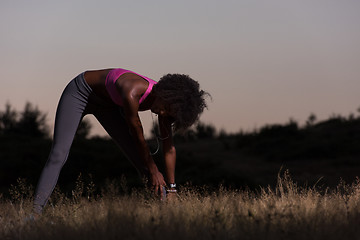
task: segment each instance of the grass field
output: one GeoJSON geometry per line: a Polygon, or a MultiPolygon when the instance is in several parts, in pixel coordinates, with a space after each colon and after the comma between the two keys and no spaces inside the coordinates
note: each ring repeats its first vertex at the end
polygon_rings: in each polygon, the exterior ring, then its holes
{"type": "MultiPolygon", "coordinates": [[[[278,177],[278,183],[276,189],[264,188],[256,192],[247,190],[231,190],[220,187],[215,191],[208,192],[206,189],[187,186],[180,189],[178,198],[170,202],[161,202],[146,191],[131,191],[127,194],[120,194],[116,185],[110,183],[100,196],[94,197],[89,187],[79,182],[70,199],[56,189],[42,217],[35,221],[25,221],[31,210],[31,195],[32,189],[19,182],[18,186],[13,186],[11,190],[12,201],[2,198],[0,205],[0,239],[67,239],[221,239],[360,239],[360,182],[358,181],[350,185],[341,182],[336,189],[316,189],[316,187],[301,187],[292,181],[287,170],[283,175],[278,177]]],[[[122,189],[127,188],[123,184],[122,189]]]]}

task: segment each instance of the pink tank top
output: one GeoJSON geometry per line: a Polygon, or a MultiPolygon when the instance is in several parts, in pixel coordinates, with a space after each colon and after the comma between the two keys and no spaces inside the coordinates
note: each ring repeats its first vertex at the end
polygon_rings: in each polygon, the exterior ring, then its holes
{"type": "Polygon", "coordinates": [[[128,72],[133,73],[143,78],[148,81],[149,85],[146,91],[142,96],[139,101],[139,104],[141,104],[149,94],[151,92],[153,85],[157,83],[157,82],[149,78],[136,73],[129,70],[119,68],[115,69],[114,69],[109,72],[106,78],[105,85],[106,89],[114,103],[118,105],[123,106],[122,98],[119,92],[116,88],[116,82],[119,77],[123,74],[128,72]]]}

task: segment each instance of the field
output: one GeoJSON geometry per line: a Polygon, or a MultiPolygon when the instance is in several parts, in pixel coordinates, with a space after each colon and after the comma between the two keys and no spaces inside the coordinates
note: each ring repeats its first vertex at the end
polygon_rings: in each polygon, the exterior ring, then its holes
{"type": "MultiPolygon", "coordinates": [[[[173,201],[162,202],[141,186],[136,171],[109,138],[86,138],[86,134],[77,135],[67,162],[63,169],[58,183],[61,188],[56,188],[41,218],[35,221],[29,221],[33,190],[23,179],[32,184],[36,183],[51,147],[51,140],[44,130],[46,126],[40,121],[15,119],[11,124],[4,125],[8,118],[3,118],[0,133],[0,157],[2,164],[0,171],[0,240],[15,239],[154,239],[354,239],[360,239],[360,182],[355,178],[360,173],[360,116],[351,115],[347,117],[334,116],[327,120],[317,122],[311,117],[304,127],[292,120],[284,124],[268,125],[250,132],[241,132],[234,134],[218,133],[210,126],[200,124],[187,135],[174,135],[177,152],[176,180],[180,186],[178,198],[173,201]],[[86,177],[91,175],[90,182],[75,181],[80,171],[86,177]],[[128,183],[124,181],[106,183],[106,179],[117,179],[124,173],[128,183]],[[292,179],[287,171],[276,176],[281,166],[291,171],[292,179]],[[340,178],[351,184],[347,186],[340,178]],[[185,185],[190,181],[193,185],[185,185]]],[[[1,116],[29,116],[7,110],[1,116]]],[[[159,165],[159,169],[163,170],[161,155],[153,158],[159,165]]],[[[154,140],[149,139],[149,146],[154,148],[154,140]]],[[[33,111],[36,117],[40,111],[33,111]]]]}
{"type": "Polygon", "coordinates": [[[273,189],[269,188],[263,188],[258,191],[225,189],[221,186],[214,191],[201,187],[183,186],[180,190],[176,200],[164,202],[160,201],[149,192],[145,190],[128,190],[126,184],[110,183],[99,195],[94,196],[91,185],[78,181],[71,197],[67,197],[56,189],[42,217],[35,221],[30,221],[26,218],[31,210],[31,200],[32,188],[21,181],[10,189],[12,200],[6,200],[3,196],[0,205],[0,239],[91,239],[273,239],[360,239],[360,182],[358,181],[350,185],[341,182],[336,189],[320,189],[315,186],[309,187],[298,186],[291,178],[286,170],[277,180],[277,186],[273,189]]]}

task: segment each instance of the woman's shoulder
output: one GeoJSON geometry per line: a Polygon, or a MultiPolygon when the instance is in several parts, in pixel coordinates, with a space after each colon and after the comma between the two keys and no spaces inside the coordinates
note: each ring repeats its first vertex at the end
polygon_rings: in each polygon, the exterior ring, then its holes
{"type": "Polygon", "coordinates": [[[135,73],[131,72],[126,72],[119,77],[116,82],[117,87],[120,89],[123,94],[128,95],[137,96],[137,98],[139,98],[144,94],[147,89],[149,85],[148,81],[147,81],[140,76],[135,73]]]}

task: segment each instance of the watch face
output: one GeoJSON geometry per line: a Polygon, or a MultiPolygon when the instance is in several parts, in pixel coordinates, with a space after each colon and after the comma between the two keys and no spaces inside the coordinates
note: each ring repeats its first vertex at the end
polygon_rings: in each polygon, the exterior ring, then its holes
{"type": "Polygon", "coordinates": [[[175,183],[171,183],[173,184],[170,184],[170,188],[176,188],[176,184],[175,183]]]}

